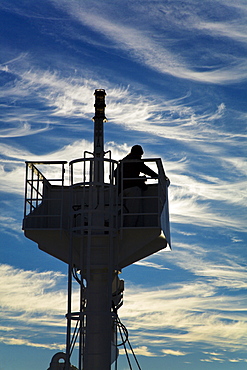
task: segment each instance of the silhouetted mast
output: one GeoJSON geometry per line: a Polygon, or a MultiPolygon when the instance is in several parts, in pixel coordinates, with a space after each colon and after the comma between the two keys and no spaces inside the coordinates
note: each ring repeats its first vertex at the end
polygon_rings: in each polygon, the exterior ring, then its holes
{"type": "Polygon", "coordinates": [[[95,105],[94,103],[95,111],[95,116],[93,117],[94,125],[94,155],[97,157],[104,156],[104,128],[103,123],[107,120],[105,116],[105,98],[106,94],[104,89],[96,89],[94,94],[95,96],[95,105]]]}
{"type": "MultiPolygon", "coordinates": [[[[156,166],[157,175],[149,180],[149,186],[136,198],[130,190],[127,194],[118,190],[123,188],[123,175],[121,181],[115,174],[123,169],[122,164],[111,158],[111,152],[104,152],[105,96],[105,89],[96,89],[95,93],[94,140],[94,153],[84,152],[84,157],[71,160],[68,165],[66,161],[39,162],[26,162],[25,206],[23,228],[27,237],[36,242],[41,250],[68,264],[67,340],[66,353],[60,352],[54,355],[48,370],[77,370],[71,364],[71,356],[74,349],[78,350],[78,370],[110,370],[112,364],[118,357],[118,347],[116,329],[120,322],[117,313],[123,302],[124,282],[117,276],[122,269],[162,249],[170,250],[170,243],[167,180],[160,158],[142,160],[156,166]],[[126,209],[126,198],[130,203],[136,200],[141,204],[136,211],[126,209]],[[46,177],[36,166],[41,165],[50,174],[55,173],[55,178],[46,177]],[[65,171],[68,171],[70,178],[69,184],[65,185],[65,171]],[[133,218],[138,219],[138,223],[131,223],[133,218]],[[49,170],[51,166],[55,166],[54,171],[49,170]],[[75,309],[72,301],[77,304],[75,309]],[[58,171],[60,166],[60,176],[58,171]]],[[[126,342],[121,339],[121,344],[126,342]]]]}

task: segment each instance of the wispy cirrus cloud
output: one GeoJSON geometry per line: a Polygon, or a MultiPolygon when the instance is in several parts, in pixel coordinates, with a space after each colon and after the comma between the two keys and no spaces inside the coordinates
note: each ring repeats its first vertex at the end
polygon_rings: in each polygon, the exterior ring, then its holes
{"type": "Polygon", "coordinates": [[[168,349],[162,349],[162,353],[165,355],[181,356],[183,356],[187,354],[186,352],[179,351],[168,349]]]}
{"type": "MultiPolygon", "coordinates": [[[[172,269],[171,263],[194,274],[193,282],[169,283],[164,286],[160,285],[151,289],[141,286],[137,288],[126,282],[125,303],[121,314],[131,330],[134,342],[144,345],[145,341],[149,341],[150,346],[162,351],[166,343],[172,351],[177,346],[184,348],[183,352],[188,353],[187,343],[198,342],[208,345],[216,344],[221,353],[216,356],[210,355],[204,357],[205,361],[217,361],[217,358],[221,358],[223,362],[229,360],[226,356],[225,349],[228,348],[232,351],[244,349],[241,344],[245,342],[246,332],[246,298],[244,294],[247,284],[246,265],[238,256],[233,256],[229,251],[216,249],[210,244],[206,247],[187,244],[175,243],[173,252],[168,254],[161,251],[157,254],[147,259],[148,262],[162,261],[172,269]],[[237,290],[243,293],[237,297],[232,293],[237,290]],[[149,306],[149,313],[145,312],[145,306],[149,306]],[[156,331],[155,340],[150,333],[156,331]],[[209,257],[213,252],[214,258],[209,257]],[[140,330],[142,337],[137,334],[140,330]],[[235,339],[238,332],[239,338],[235,339]],[[171,313],[169,307],[173,308],[171,313]],[[128,292],[129,287],[132,293],[128,292]],[[224,287],[224,293],[221,292],[224,287]]],[[[169,354],[169,349],[165,349],[165,353],[169,354]]]]}
{"type": "MultiPolygon", "coordinates": [[[[3,192],[21,195],[24,196],[25,176],[25,161],[39,162],[46,161],[69,161],[81,156],[82,150],[92,151],[92,143],[86,140],[79,140],[81,141],[76,141],[72,144],[62,147],[61,150],[43,155],[32,154],[28,149],[14,147],[10,145],[2,144],[0,146],[0,154],[2,158],[0,160],[0,173],[1,177],[0,190],[3,192]]],[[[61,175],[61,166],[48,166],[43,167],[40,164],[40,168],[44,175],[51,174],[51,178],[61,175]]],[[[66,173],[66,179],[68,182],[68,170],[66,173]]]]}
{"type": "MultiPolygon", "coordinates": [[[[147,346],[137,346],[134,350],[135,355],[140,356],[151,357],[155,357],[156,355],[155,353],[150,351],[147,346]]],[[[120,348],[120,350],[119,352],[121,355],[125,355],[125,349],[120,348]]],[[[132,351],[128,349],[127,348],[127,353],[132,354],[132,351]]]]}
{"type": "MultiPolygon", "coordinates": [[[[240,24],[236,21],[234,22],[227,22],[229,23],[221,22],[200,22],[196,23],[195,27],[198,29],[205,30],[212,34],[216,36],[221,36],[228,37],[228,38],[236,40],[236,41],[246,43],[247,41],[246,28],[245,30],[244,24],[240,24]]],[[[247,15],[246,13],[246,17],[247,19],[247,15]]]]}
{"type": "MultiPolygon", "coordinates": [[[[188,159],[171,161],[164,155],[166,169],[174,187],[171,187],[171,210],[173,222],[184,222],[207,226],[216,225],[220,226],[227,225],[243,229],[245,221],[242,217],[233,218],[219,213],[211,208],[210,202],[214,201],[227,203],[231,205],[245,204],[245,182],[241,177],[247,172],[245,159],[238,156],[226,157],[221,144],[234,146],[238,145],[238,140],[244,139],[244,133],[237,134],[228,132],[217,126],[215,122],[223,117],[227,109],[224,103],[220,104],[216,110],[206,113],[197,113],[194,107],[184,103],[188,96],[162,102],[154,98],[136,94],[128,88],[118,88],[109,85],[109,89],[107,97],[107,114],[113,122],[124,130],[152,134],[153,139],[161,138],[182,143],[187,147],[205,152],[204,163],[204,172],[208,165],[209,159],[214,161],[220,171],[225,169],[232,174],[225,182],[214,176],[192,169],[194,162],[188,159]]],[[[3,129],[2,134],[8,137],[19,135],[27,135],[44,131],[57,124],[62,125],[60,117],[88,118],[92,107],[92,91],[98,86],[98,82],[85,79],[65,78],[49,71],[35,70],[29,70],[22,73],[18,72],[18,79],[8,92],[20,97],[23,90],[26,98],[36,96],[48,110],[45,114],[50,123],[45,123],[44,110],[36,111],[37,116],[29,116],[31,124],[27,122],[17,130],[11,129],[3,129]],[[40,128],[36,128],[37,123],[33,124],[35,118],[44,125],[40,128]],[[61,122],[56,122],[59,117],[61,122]]],[[[3,157],[1,171],[3,180],[1,186],[3,191],[16,191],[23,194],[23,179],[24,169],[21,160],[36,160],[41,158],[25,150],[8,147],[3,143],[1,150],[3,157]]],[[[54,153],[42,155],[43,160],[56,159],[69,160],[79,156],[75,146],[92,149],[90,144],[85,142],[80,143],[76,142],[54,153]]],[[[118,160],[126,154],[127,145],[122,143],[108,145],[118,160]]],[[[18,120],[22,113],[22,108],[16,110],[16,118],[11,114],[10,121],[18,120]]]]}
{"type": "Polygon", "coordinates": [[[149,267],[154,268],[160,270],[169,270],[169,268],[162,266],[164,265],[158,264],[150,261],[144,260],[140,260],[142,261],[135,262],[135,265],[149,267]]]}
{"type": "MultiPolygon", "coordinates": [[[[220,14],[220,21],[213,23],[210,11],[212,4],[210,0],[199,4],[193,1],[179,6],[174,0],[168,3],[156,2],[155,7],[147,1],[140,6],[139,2],[133,2],[126,7],[118,3],[114,3],[101,5],[97,2],[82,5],[76,1],[68,2],[54,0],[46,3],[48,7],[52,4],[58,8],[69,22],[63,22],[63,35],[66,28],[66,42],[69,37],[73,40],[83,40],[95,46],[106,49],[113,53],[117,50],[120,54],[127,55],[129,60],[163,74],[167,74],[176,78],[212,84],[218,84],[237,83],[245,80],[247,76],[247,65],[243,52],[236,53],[236,49],[232,48],[232,41],[246,44],[245,30],[246,14],[244,3],[234,4],[218,1],[213,3],[214,11],[220,14]],[[83,38],[81,30],[70,26],[74,20],[92,31],[91,35],[83,38]],[[179,44],[187,41],[184,40],[192,40],[193,44],[188,42],[187,51],[179,49],[179,44]],[[228,52],[224,53],[226,42],[228,52]],[[138,24],[135,19],[143,19],[138,24]],[[170,32],[176,28],[176,34],[170,32]],[[211,38],[207,43],[207,37],[211,38]],[[204,42],[200,43],[200,37],[204,42]]],[[[15,6],[15,12],[22,15],[33,17],[33,12],[27,6],[25,14],[22,8],[15,6]]],[[[37,5],[35,16],[45,19],[42,9],[37,5]]],[[[53,32],[60,38],[61,31],[58,25],[53,27],[53,32]]],[[[8,69],[7,63],[1,68],[8,69]]],[[[68,105],[70,100],[68,96],[68,105]]]]}
{"type": "MultiPolygon", "coordinates": [[[[134,342],[144,345],[148,338],[150,347],[154,346],[161,351],[163,346],[168,343],[174,347],[178,343],[186,345],[186,343],[201,342],[209,344],[217,344],[221,348],[233,348],[237,349],[244,348],[243,344],[246,333],[246,322],[237,303],[232,301],[231,296],[217,297],[215,290],[211,285],[207,286],[200,282],[196,283],[186,283],[186,287],[181,284],[176,284],[164,287],[164,289],[160,286],[155,290],[150,290],[136,287],[132,290],[126,289],[125,303],[120,315],[132,333],[134,342]],[[234,316],[228,313],[228,309],[235,311],[234,316]],[[156,336],[150,337],[155,330],[156,336]],[[174,307],[171,314],[169,307],[174,307]],[[141,331],[142,335],[138,335],[138,331],[141,331]],[[147,312],[145,307],[148,307],[147,312]]],[[[242,305],[244,310],[244,301],[242,305]]]]}
{"type": "MultiPolygon", "coordinates": [[[[245,133],[234,134],[214,125],[215,121],[220,120],[228,109],[222,101],[214,111],[205,107],[203,113],[197,112],[195,107],[191,106],[188,100],[189,94],[172,100],[164,100],[157,96],[148,96],[137,94],[128,88],[118,87],[108,81],[91,80],[86,78],[70,77],[62,77],[58,74],[45,70],[31,70],[15,71],[18,77],[11,86],[5,86],[2,93],[7,92],[11,101],[17,96],[18,98],[14,105],[10,102],[4,117],[4,122],[0,135],[7,137],[29,135],[44,131],[56,126],[66,125],[60,118],[86,119],[90,121],[93,110],[92,95],[94,90],[103,84],[107,91],[107,115],[114,124],[120,125],[121,129],[148,133],[156,137],[160,137],[171,140],[178,140],[187,145],[200,146],[203,150],[203,143],[211,144],[211,151],[215,145],[223,140],[231,145],[238,139],[242,139],[246,137],[245,133]],[[30,111],[29,106],[39,103],[39,107],[30,111]],[[21,98],[25,99],[25,106],[23,107],[21,98]]],[[[70,129],[78,129],[78,125],[70,121],[70,129]]]]}
{"type": "MultiPolygon", "coordinates": [[[[176,247],[177,251],[175,260],[173,254],[159,252],[159,257],[163,259],[163,261],[171,261],[182,269],[187,270],[194,274],[196,276],[201,278],[204,277],[216,288],[241,289],[246,289],[247,283],[246,262],[239,259],[238,255],[233,257],[226,246],[225,249],[219,249],[214,252],[214,244],[212,242],[204,247],[202,242],[201,246],[183,243],[176,243],[176,247]],[[215,253],[214,259],[210,259],[208,254],[215,253]]],[[[239,308],[243,309],[243,307],[241,308],[241,301],[239,307],[239,308]]]]}
{"type": "Polygon", "coordinates": [[[64,349],[64,330],[65,322],[64,315],[66,311],[66,290],[61,287],[61,281],[65,284],[64,277],[60,272],[42,272],[18,269],[8,265],[0,265],[0,279],[1,283],[0,294],[0,309],[3,313],[4,321],[0,327],[0,342],[10,345],[22,345],[41,348],[64,349]],[[39,338],[40,342],[37,342],[34,334],[39,327],[39,338]],[[42,338],[47,338],[44,343],[42,338]]]}
{"type": "MultiPolygon", "coordinates": [[[[182,30],[186,32],[190,31],[188,37],[193,38],[196,30],[200,29],[202,33],[201,37],[205,36],[202,31],[206,29],[206,34],[210,28],[210,22],[206,22],[202,17],[206,12],[207,8],[203,6],[198,8],[198,3],[194,6],[193,2],[182,9],[172,2],[166,6],[162,3],[156,4],[155,11],[151,8],[147,13],[148,3],[146,1],[145,8],[133,3],[132,8],[137,16],[143,20],[142,24],[138,28],[138,24],[128,19],[122,22],[111,17],[112,10],[107,7],[108,13],[103,7],[99,13],[99,4],[95,10],[91,5],[90,8],[81,7],[76,1],[69,4],[53,1],[57,6],[67,10],[71,16],[94,31],[98,32],[103,38],[108,39],[108,48],[117,49],[128,54],[130,58],[137,62],[161,73],[168,74],[178,78],[202,82],[217,84],[233,83],[245,80],[247,76],[247,64],[245,60],[242,56],[220,53],[209,44],[204,47],[200,44],[200,55],[207,55],[208,60],[207,64],[194,66],[194,61],[190,60],[187,56],[176,53],[172,45],[173,35],[170,34],[169,28],[164,29],[164,16],[170,27],[176,25],[176,29],[181,28],[181,35],[177,35],[177,39],[182,38],[182,30]],[[149,18],[149,22],[145,19],[148,12],[149,18]],[[157,30],[157,26],[162,30],[161,34],[157,30]],[[217,58],[219,62],[212,62],[216,60],[217,58]],[[178,17],[173,15],[178,13],[178,17]],[[177,8],[175,12],[173,8],[177,8]],[[145,23],[146,27],[142,27],[145,23]],[[171,39],[170,43],[167,39],[171,39]]],[[[243,33],[239,29],[241,21],[244,28],[244,17],[234,23],[236,24],[223,22],[218,24],[214,29],[215,36],[217,40],[221,37],[232,34],[239,38],[243,33]]],[[[230,4],[225,6],[226,12],[230,14],[230,4]]],[[[223,3],[213,5],[215,6],[224,7],[223,3]]],[[[190,48],[191,54],[195,55],[195,50],[190,48]]],[[[214,27],[211,24],[211,32],[214,27]]]]}
{"type": "Polygon", "coordinates": [[[3,212],[1,213],[5,213],[5,216],[0,216],[0,230],[2,234],[8,234],[12,236],[16,236],[21,233],[21,229],[19,220],[18,220],[12,216],[10,216],[6,215],[6,210],[4,208],[4,212],[3,211],[3,207],[1,207],[2,211],[3,212]]]}
{"type": "MultiPolygon", "coordinates": [[[[245,298],[240,302],[234,301],[230,295],[217,295],[216,288],[213,284],[199,281],[169,284],[155,288],[146,288],[127,283],[126,287],[124,305],[119,312],[123,321],[131,332],[132,341],[142,355],[149,356],[156,356],[162,353],[167,355],[182,356],[188,354],[187,350],[175,350],[169,347],[186,347],[186,343],[201,342],[211,345],[217,344],[218,348],[244,349],[247,323],[244,314],[245,298]],[[170,307],[174,307],[170,315],[170,307]],[[137,333],[141,330],[141,335],[137,333]],[[149,344],[147,348],[147,338],[149,344]]],[[[39,343],[32,339],[31,333],[38,326],[44,326],[44,332],[39,331],[42,336],[49,332],[53,340],[53,348],[62,347],[60,336],[61,329],[64,324],[64,313],[66,309],[66,293],[63,287],[64,277],[61,273],[49,271],[45,272],[29,271],[14,268],[8,265],[0,265],[0,291],[0,307],[5,313],[5,324],[0,327],[1,333],[0,340],[8,344],[22,344],[39,347],[39,343]],[[28,325],[28,332],[25,331],[28,325]]]]}
{"type": "MultiPolygon", "coordinates": [[[[246,202],[246,197],[245,193],[246,185],[245,181],[234,180],[224,181],[220,180],[216,177],[210,177],[202,180],[184,174],[188,173],[194,174],[186,161],[174,162],[168,160],[164,159],[168,176],[170,177],[172,184],[170,188],[170,207],[171,221],[175,223],[192,224],[206,227],[213,226],[223,227],[227,226],[234,229],[245,230],[245,217],[239,214],[239,210],[234,210],[234,207],[243,207],[246,202]],[[231,214],[221,211],[223,204],[226,210],[229,204],[231,207],[231,214]],[[236,217],[230,217],[234,213],[236,217]]],[[[2,180],[0,187],[1,191],[9,193],[15,193],[24,196],[24,186],[25,166],[24,161],[38,161],[67,160],[68,162],[73,159],[80,157],[81,152],[77,152],[79,147],[92,152],[92,143],[86,140],[80,140],[64,147],[60,150],[40,156],[34,154],[25,149],[17,148],[4,144],[1,147],[1,153],[2,157],[0,171],[2,180]]],[[[113,158],[118,159],[123,157],[129,149],[126,144],[121,147],[112,142],[106,144],[107,149],[111,149],[113,158]]],[[[44,169],[40,167],[46,176],[46,171],[60,171],[59,169],[46,167],[44,169]]],[[[235,177],[239,167],[242,176],[245,167],[237,165],[235,169],[235,177]]],[[[233,167],[235,162],[233,160],[229,162],[233,167]]],[[[51,178],[55,176],[50,172],[51,178]]],[[[65,177],[68,178],[68,170],[65,177]]]]}
{"type": "Polygon", "coordinates": [[[0,265],[1,293],[1,307],[5,307],[7,310],[11,310],[15,312],[29,313],[34,312],[42,312],[45,316],[50,312],[56,315],[61,315],[66,305],[66,289],[60,289],[62,290],[55,295],[53,291],[57,289],[57,285],[64,277],[62,273],[49,271],[45,272],[29,271],[21,269],[17,269],[8,265],[0,265]],[[44,296],[47,299],[43,300],[44,296]]]}
{"type": "MultiPolygon", "coordinates": [[[[1,127],[0,132],[0,138],[9,138],[26,136],[33,135],[46,131],[49,129],[49,124],[47,123],[43,126],[45,127],[38,128],[32,127],[30,123],[26,122],[17,122],[16,118],[13,119],[14,122],[12,124],[11,120],[5,118],[5,122],[4,123],[8,126],[5,128],[1,127]]],[[[32,122],[34,120],[33,116],[32,118],[32,122]]]]}
{"type": "Polygon", "coordinates": [[[37,348],[42,348],[52,350],[58,350],[65,351],[65,346],[64,344],[54,343],[50,343],[34,342],[30,337],[30,340],[25,338],[19,338],[8,336],[0,336],[0,342],[5,344],[6,345],[25,346],[37,348]]]}

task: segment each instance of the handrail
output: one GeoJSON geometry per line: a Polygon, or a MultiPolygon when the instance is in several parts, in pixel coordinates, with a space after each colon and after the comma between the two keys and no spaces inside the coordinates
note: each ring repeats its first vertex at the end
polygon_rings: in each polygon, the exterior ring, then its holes
{"type": "Polygon", "coordinates": [[[24,214],[24,218],[30,213],[31,213],[42,203],[44,194],[44,186],[48,187],[52,186],[50,182],[60,182],[63,188],[64,182],[65,165],[68,161],[26,161],[26,169],[25,192],[25,199],[24,214]],[[35,165],[62,165],[61,172],[61,178],[51,178],[47,179],[44,175],[35,165]]]}
{"type": "Polygon", "coordinates": [[[69,162],[65,161],[44,161],[40,162],[34,161],[27,161],[24,163],[29,164],[40,164],[38,165],[42,164],[40,165],[45,164],[66,164],[69,162]]]}
{"type": "Polygon", "coordinates": [[[156,221],[151,221],[149,225],[155,224],[160,226],[160,218],[166,198],[167,190],[167,185],[165,172],[163,168],[161,158],[148,158],[146,159],[133,159],[119,162],[118,173],[116,173],[120,198],[120,228],[136,227],[137,224],[141,227],[147,226],[149,218],[155,217],[156,221]],[[124,170],[123,166],[126,164],[131,164],[134,163],[152,163],[156,165],[156,172],[158,176],[152,176],[146,175],[142,177],[124,177],[124,170]],[[135,180],[143,180],[143,182],[150,180],[154,180],[151,184],[147,185],[147,189],[150,189],[151,193],[145,191],[139,190],[138,182],[136,182],[136,190],[132,187],[126,189],[126,184],[124,188],[124,181],[131,181],[132,179],[135,185],[135,180]],[[149,210],[142,207],[148,207],[151,206],[149,210]],[[146,222],[143,218],[147,217],[146,222]],[[149,187],[153,187],[154,191],[149,187]],[[140,219],[136,219],[138,215],[140,219]],[[152,206],[150,202],[152,202],[152,206]],[[142,217],[143,221],[141,221],[142,217]]]}
{"type": "MultiPolygon", "coordinates": [[[[144,221],[142,226],[138,220],[139,227],[149,227],[149,216],[150,218],[150,228],[153,225],[160,226],[160,218],[165,201],[167,197],[167,179],[160,158],[156,158],[137,160],[133,160],[133,162],[151,163],[157,167],[150,166],[158,176],[149,176],[143,177],[144,181],[149,180],[148,185],[149,191],[137,193],[133,196],[130,191],[126,196],[123,191],[123,180],[139,180],[140,178],[118,176],[117,168],[121,171],[121,166],[124,165],[123,161],[117,161],[110,158],[86,157],[75,159],[69,162],[70,170],[70,183],[69,188],[73,191],[77,192],[77,187],[81,187],[84,192],[83,198],[86,194],[95,201],[102,190],[102,199],[107,199],[105,203],[106,211],[109,216],[114,218],[119,228],[128,227],[125,221],[131,219],[131,216],[139,215],[144,221]],[[99,166],[96,164],[100,162],[100,170],[104,173],[103,180],[94,177],[95,166],[99,166]],[[142,204],[139,210],[131,207],[126,212],[126,200],[130,204],[139,200],[142,204]],[[114,202],[114,212],[112,213],[111,208],[114,202]]],[[[26,162],[26,179],[25,200],[24,219],[29,213],[31,217],[39,217],[39,211],[32,212],[43,203],[46,210],[47,201],[54,202],[58,200],[61,208],[53,216],[58,217],[60,213],[62,223],[64,191],[64,174],[66,161],[50,161],[36,162],[26,162]],[[57,178],[51,178],[50,174],[46,177],[37,167],[36,164],[45,165],[61,165],[62,175],[57,177],[57,170],[52,174],[57,178]],[[53,191],[57,192],[57,186],[52,182],[60,182],[58,189],[62,189],[59,198],[53,199],[53,191]]],[[[89,206],[79,211],[90,218],[94,212],[89,206]]],[[[102,208],[102,216],[105,211],[102,208]]],[[[49,215],[44,214],[44,218],[49,215]]],[[[123,173],[123,167],[121,172],[123,173]]]]}
{"type": "MultiPolygon", "coordinates": [[[[97,163],[103,165],[109,166],[108,168],[102,167],[102,170],[104,170],[104,176],[108,174],[109,176],[109,180],[104,182],[104,185],[109,184],[113,184],[114,174],[115,167],[117,167],[118,161],[114,160],[110,158],[100,157],[85,157],[81,158],[75,159],[69,162],[70,172],[70,183],[72,186],[77,184],[78,185],[85,185],[94,183],[96,185],[100,185],[93,177],[93,165],[97,163]],[[80,174],[76,175],[76,170],[75,165],[81,163],[83,166],[83,168],[79,168],[80,174]],[[80,181],[75,181],[75,177],[80,178],[80,181]],[[88,164],[88,169],[87,167],[88,164]]],[[[86,152],[85,153],[91,154],[92,153],[86,152]]]]}

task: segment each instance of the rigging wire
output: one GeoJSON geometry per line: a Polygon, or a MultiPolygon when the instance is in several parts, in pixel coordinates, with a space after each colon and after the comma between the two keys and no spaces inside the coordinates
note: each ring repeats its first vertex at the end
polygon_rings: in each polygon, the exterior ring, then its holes
{"type": "Polygon", "coordinates": [[[74,278],[78,283],[79,284],[81,284],[81,280],[78,275],[77,272],[77,268],[75,267],[73,267],[72,272],[72,274],[74,278]]]}
{"type": "MultiPolygon", "coordinates": [[[[127,329],[125,325],[122,323],[117,314],[117,308],[113,303],[113,312],[115,313],[115,317],[116,325],[120,335],[121,339],[121,343],[116,343],[116,347],[124,346],[124,349],[127,360],[129,367],[130,370],[133,370],[133,367],[132,367],[130,358],[126,344],[127,343],[128,344],[136,364],[139,370],[141,370],[141,368],[133,349],[133,348],[129,340],[129,334],[127,329]]],[[[80,320],[78,320],[75,327],[70,346],[71,351],[70,352],[70,356],[71,356],[79,333],[81,329],[78,327],[79,321],[80,320]]],[[[77,269],[74,267],[72,270],[72,274],[74,278],[77,282],[78,284],[83,286],[83,289],[85,289],[82,279],[78,276],[77,269]]],[[[116,358],[115,365],[115,370],[117,370],[117,360],[116,358]]],[[[82,303],[83,307],[85,304],[85,300],[83,300],[82,303]]]]}
{"type": "Polygon", "coordinates": [[[140,370],[141,370],[141,368],[138,362],[137,358],[131,345],[128,339],[128,343],[133,356],[139,369],[140,370]]]}
{"type": "MultiPolygon", "coordinates": [[[[121,343],[116,345],[118,347],[123,345],[130,370],[132,370],[133,369],[131,364],[130,359],[127,348],[126,343],[128,343],[129,347],[134,359],[137,366],[139,370],[141,370],[141,368],[133,349],[133,348],[130,343],[129,338],[128,331],[126,327],[120,320],[118,316],[119,315],[116,315],[116,319],[117,327],[118,328],[121,339],[121,343]]],[[[117,362],[116,360],[115,369],[116,370],[117,370],[117,362]]]]}
{"type": "Polygon", "coordinates": [[[80,328],[78,328],[79,320],[77,320],[76,327],[74,328],[74,332],[71,340],[70,347],[70,356],[71,356],[74,349],[75,344],[79,333],[80,332],[80,328]]]}
{"type": "Polygon", "coordinates": [[[119,326],[119,331],[122,341],[123,346],[124,344],[124,348],[126,356],[130,369],[131,370],[132,370],[132,368],[130,360],[127,349],[125,343],[126,345],[127,338],[124,342],[123,334],[121,330],[122,328],[122,326],[119,326]]]}
{"type": "MultiPolygon", "coordinates": [[[[82,331],[84,327],[84,318],[82,323],[80,325],[80,312],[78,317],[76,325],[74,329],[74,331],[70,344],[70,352],[69,356],[71,356],[73,352],[79,333],[82,332],[82,331]],[[82,328],[81,325],[82,324],[82,328]]],[[[78,273],[78,269],[75,267],[73,267],[72,270],[72,274],[76,282],[82,287],[83,291],[85,290],[85,286],[82,278],[79,277],[78,273]]],[[[81,312],[83,312],[85,307],[86,302],[85,298],[82,298],[81,305],[81,312]]],[[[83,347],[84,349],[84,344],[83,347]]]]}

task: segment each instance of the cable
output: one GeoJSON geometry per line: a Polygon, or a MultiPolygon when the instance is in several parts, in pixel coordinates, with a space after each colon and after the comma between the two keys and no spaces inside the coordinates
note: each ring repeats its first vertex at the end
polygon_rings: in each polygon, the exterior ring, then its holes
{"type": "Polygon", "coordinates": [[[79,327],[77,331],[77,329],[79,322],[79,320],[78,320],[74,329],[74,332],[71,340],[70,347],[70,352],[69,356],[71,356],[74,349],[75,344],[80,330],[80,329],[79,327]]]}
{"type": "Polygon", "coordinates": [[[119,318],[117,315],[117,326],[119,330],[119,333],[121,333],[121,328],[125,336],[125,338],[124,340],[121,334],[122,341],[123,342],[117,345],[118,347],[124,345],[128,340],[128,331],[126,327],[122,323],[119,318]]]}
{"type": "Polygon", "coordinates": [[[129,366],[131,370],[132,370],[132,368],[131,364],[127,350],[125,343],[126,343],[126,340],[124,341],[122,332],[121,331],[122,326],[119,326],[119,332],[122,340],[122,344],[123,342],[125,352],[129,366]]]}
{"type": "Polygon", "coordinates": [[[74,278],[78,283],[79,284],[81,284],[81,280],[78,275],[77,272],[77,268],[75,267],[73,267],[72,272],[72,274],[74,278]]]}
{"type": "MultiPolygon", "coordinates": [[[[132,370],[132,368],[126,345],[127,342],[128,344],[135,361],[137,366],[139,370],[141,370],[141,368],[133,349],[133,348],[130,343],[128,331],[126,327],[120,320],[118,316],[119,315],[116,315],[116,319],[117,327],[118,328],[122,343],[118,344],[117,343],[117,347],[122,346],[123,344],[125,352],[130,369],[131,370],[132,370]]],[[[117,367],[115,367],[115,370],[117,370],[117,367]]],[[[115,366],[117,366],[116,364],[115,366]]]]}
{"type": "Polygon", "coordinates": [[[141,370],[141,368],[139,364],[136,356],[131,345],[129,341],[128,342],[129,346],[131,350],[133,356],[139,369],[140,370],[141,370]]]}

